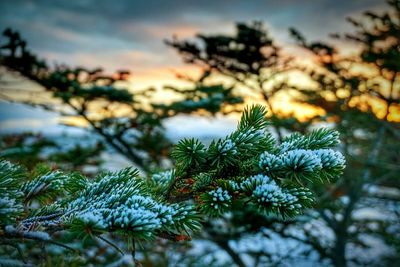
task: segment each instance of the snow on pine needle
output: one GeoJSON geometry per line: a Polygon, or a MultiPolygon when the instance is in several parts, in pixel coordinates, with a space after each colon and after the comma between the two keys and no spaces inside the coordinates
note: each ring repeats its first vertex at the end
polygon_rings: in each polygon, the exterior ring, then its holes
{"type": "Polygon", "coordinates": [[[0,161],[0,228],[11,230],[0,232],[5,235],[33,238],[37,235],[51,239],[54,232],[65,231],[81,236],[94,238],[109,233],[142,240],[164,237],[172,238],[177,235],[180,239],[201,228],[201,222],[209,216],[218,217],[237,209],[248,209],[259,214],[273,214],[284,218],[298,215],[311,206],[314,200],[310,184],[317,182],[327,183],[339,177],[345,166],[345,159],[339,151],[333,150],[339,143],[338,132],[328,129],[321,129],[313,131],[307,135],[293,134],[285,138],[282,144],[278,144],[269,132],[265,108],[259,105],[246,108],[236,130],[227,137],[212,141],[208,147],[196,139],[186,139],[179,142],[171,153],[176,165],[172,170],[156,173],[147,179],[139,176],[139,172],[129,167],[118,172],[106,172],[93,179],[89,179],[77,173],[70,174],[57,171],[46,170],[34,175],[25,171],[20,167],[3,160],[0,161]]]}

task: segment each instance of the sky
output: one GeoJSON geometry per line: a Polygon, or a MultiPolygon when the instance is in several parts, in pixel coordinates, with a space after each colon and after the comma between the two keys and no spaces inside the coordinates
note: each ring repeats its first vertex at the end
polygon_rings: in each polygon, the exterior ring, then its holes
{"type": "MultiPolygon", "coordinates": [[[[52,63],[65,63],[72,66],[101,67],[110,72],[120,69],[127,69],[132,72],[131,87],[142,88],[175,82],[175,72],[193,75],[198,72],[196,68],[184,64],[176,52],[164,44],[163,40],[172,38],[173,34],[180,38],[192,38],[197,33],[213,34],[234,32],[234,22],[250,22],[256,20],[263,21],[277,42],[288,47],[293,41],[289,39],[288,28],[294,26],[305,34],[308,39],[326,39],[330,33],[351,31],[351,27],[344,19],[349,16],[355,16],[366,10],[385,10],[385,0],[266,0],[262,1],[220,0],[168,0],[140,0],[121,0],[117,1],[91,0],[68,1],[46,0],[0,0],[0,30],[8,26],[18,30],[27,41],[32,51],[52,63]]],[[[11,110],[9,104],[1,103],[7,107],[0,108],[0,122],[10,119],[10,115],[5,115],[3,110],[11,110]]],[[[33,113],[20,111],[18,116],[23,117],[20,113],[29,114],[33,113]]],[[[19,124],[7,121],[8,125],[19,124]]],[[[22,109],[18,106],[11,106],[15,109],[22,109]]]]}

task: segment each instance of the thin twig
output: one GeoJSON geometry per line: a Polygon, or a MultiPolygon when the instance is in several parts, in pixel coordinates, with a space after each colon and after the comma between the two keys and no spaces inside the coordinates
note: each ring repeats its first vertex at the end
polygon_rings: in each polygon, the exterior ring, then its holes
{"type": "Polygon", "coordinates": [[[98,238],[111,246],[116,250],[122,255],[126,254],[116,245],[110,241],[105,238],[101,236],[95,236],[98,238]]]}

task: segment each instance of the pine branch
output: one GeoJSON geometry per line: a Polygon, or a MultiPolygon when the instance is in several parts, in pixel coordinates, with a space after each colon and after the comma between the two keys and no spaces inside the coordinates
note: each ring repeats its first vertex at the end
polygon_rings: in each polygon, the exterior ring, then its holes
{"type": "Polygon", "coordinates": [[[127,238],[131,244],[138,240],[149,240],[159,237],[175,241],[190,240],[190,234],[201,229],[201,221],[209,217],[218,217],[237,209],[248,208],[259,214],[271,214],[284,218],[297,216],[314,203],[314,193],[308,188],[314,183],[328,182],[340,175],[344,167],[345,161],[342,155],[331,148],[337,144],[337,133],[329,130],[320,130],[305,136],[295,134],[287,138],[285,142],[279,146],[267,131],[266,110],[261,106],[252,106],[246,110],[234,132],[226,137],[214,141],[207,147],[199,141],[194,139],[183,140],[174,148],[173,155],[176,160],[175,169],[156,174],[146,181],[139,177],[139,172],[129,167],[118,172],[106,172],[91,180],[76,174],[65,174],[58,171],[48,171],[40,172],[31,179],[29,173],[21,172],[19,167],[5,161],[0,161],[0,197],[7,195],[13,202],[14,213],[7,213],[9,207],[0,205],[0,213],[9,216],[0,221],[0,228],[5,229],[19,229],[24,232],[6,231],[9,235],[13,233],[14,237],[38,239],[37,231],[43,231],[43,242],[58,244],[47,234],[62,231],[69,232],[79,238],[98,238],[111,245],[118,251],[123,251],[105,240],[101,235],[111,233],[127,238]],[[40,196],[41,207],[30,214],[19,208],[26,201],[40,196]]]}

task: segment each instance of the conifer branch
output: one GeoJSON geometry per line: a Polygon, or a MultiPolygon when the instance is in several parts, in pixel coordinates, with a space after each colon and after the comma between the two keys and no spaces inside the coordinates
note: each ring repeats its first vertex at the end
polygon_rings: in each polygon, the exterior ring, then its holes
{"type": "Polygon", "coordinates": [[[207,217],[218,217],[237,208],[247,207],[260,214],[273,214],[283,218],[296,216],[313,205],[314,195],[309,188],[312,183],[330,182],[340,175],[346,163],[340,152],[332,150],[338,143],[338,134],[334,131],[325,129],[315,131],[305,136],[294,134],[286,138],[279,146],[267,131],[266,109],[261,106],[253,106],[246,109],[235,131],[226,137],[213,141],[208,147],[194,139],[186,139],[178,143],[173,152],[176,162],[175,169],[155,174],[146,181],[140,178],[137,170],[127,168],[117,172],[106,172],[91,180],[79,175],[45,170],[37,174],[32,179],[28,173],[18,166],[4,160],[0,162],[0,214],[5,215],[0,218],[0,225],[4,238],[13,233],[14,238],[30,238],[57,244],[48,233],[67,231],[79,237],[96,237],[109,244],[121,253],[121,249],[101,236],[106,233],[111,233],[128,238],[133,259],[135,255],[134,242],[138,240],[149,240],[159,237],[174,241],[189,240],[191,233],[199,230],[203,219],[207,217]],[[23,209],[26,202],[36,198],[40,200],[41,206],[29,215],[23,209]]]}

